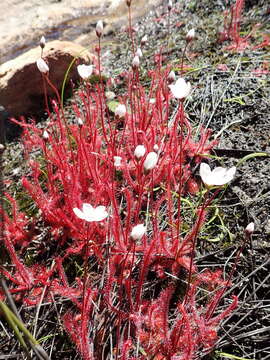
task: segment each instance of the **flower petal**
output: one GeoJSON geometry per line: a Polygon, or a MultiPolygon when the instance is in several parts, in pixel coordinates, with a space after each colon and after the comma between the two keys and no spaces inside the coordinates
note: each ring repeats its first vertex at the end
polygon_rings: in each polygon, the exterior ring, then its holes
{"type": "Polygon", "coordinates": [[[222,167],[217,167],[212,170],[212,175],[222,176],[226,176],[225,175],[227,171],[227,169],[222,167]]]}
{"type": "Polygon", "coordinates": [[[203,182],[207,185],[212,185],[208,182],[212,182],[210,181],[212,173],[210,167],[207,163],[201,163],[200,166],[200,175],[203,182]]]}
{"type": "Polygon", "coordinates": [[[235,166],[228,169],[227,170],[226,174],[225,176],[227,181],[225,182],[229,182],[233,179],[236,172],[236,167],[235,166]]]}
{"type": "Polygon", "coordinates": [[[94,211],[94,209],[91,204],[87,203],[83,203],[82,207],[82,211],[85,213],[89,213],[94,211]]]}
{"type": "Polygon", "coordinates": [[[85,220],[85,216],[83,212],[79,209],[77,208],[73,208],[73,211],[78,218],[85,220]]]}
{"type": "Polygon", "coordinates": [[[108,212],[106,210],[105,206],[98,206],[94,211],[94,218],[95,220],[93,221],[101,221],[105,219],[107,216],[108,218],[108,212]]]}

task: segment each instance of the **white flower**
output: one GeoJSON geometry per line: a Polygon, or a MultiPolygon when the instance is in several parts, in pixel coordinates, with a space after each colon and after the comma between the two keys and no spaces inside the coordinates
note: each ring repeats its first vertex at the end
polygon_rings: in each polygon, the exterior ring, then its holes
{"type": "Polygon", "coordinates": [[[144,224],[139,224],[137,225],[132,228],[131,235],[130,235],[133,240],[141,240],[141,238],[145,235],[146,231],[146,226],[145,228],[144,224]]]}
{"type": "Polygon", "coordinates": [[[139,159],[143,157],[145,155],[146,149],[144,145],[137,145],[137,147],[135,149],[134,154],[137,159],[139,159]]]}
{"type": "Polygon", "coordinates": [[[102,20],[99,20],[96,25],[96,33],[98,37],[102,37],[101,36],[103,33],[103,24],[102,20]]]}
{"type": "Polygon", "coordinates": [[[172,7],[172,0],[168,0],[168,10],[171,11],[172,7]]]}
{"type": "Polygon", "coordinates": [[[114,157],[114,166],[117,167],[121,166],[122,157],[118,156],[114,156],[113,159],[114,157]]]}
{"type": "Polygon", "coordinates": [[[126,106],[123,104],[119,104],[115,109],[115,115],[119,116],[121,119],[121,117],[125,117],[126,113],[126,106]]]}
{"type": "Polygon", "coordinates": [[[93,71],[93,65],[88,65],[82,64],[77,66],[77,70],[79,74],[82,79],[88,79],[91,75],[93,71]]]}
{"type": "Polygon", "coordinates": [[[49,72],[49,68],[45,61],[41,58],[39,58],[36,62],[36,64],[38,68],[39,71],[43,73],[47,73],[49,72]]]}
{"type": "Polygon", "coordinates": [[[157,165],[158,160],[158,156],[156,152],[149,152],[146,157],[143,166],[144,164],[144,168],[146,171],[151,170],[157,165]]]}
{"type": "Polygon", "coordinates": [[[179,78],[176,82],[175,84],[169,85],[174,97],[180,99],[186,98],[190,93],[191,91],[191,85],[189,82],[187,83],[184,78],[179,78]]]}
{"type": "Polygon", "coordinates": [[[140,59],[143,55],[142,50],[139,48],[137,48],[135,55],[137,55],[140,59]]]}
{"type": "Polygon", "coordinates": [[[191,29],[191,31],[190,29],[186,35],[186,40],[189,42],[193,40],[195,36],[195,29],[191,29]]]}
{"type": "Polygon", "coordinates": [[[75,215],[81,219],[85,220],[89,222],[100,221],[104,220],[108,215],[108,214],[104,206],[99,206],[95,208],[91,206],[91,205],[87,203],[83,203],[82,208],[82,210],[81,210],[77,208],[73,208],[75,215]]]}
{"type": "Polygon", "coordinates": [[[132,66],[134,68],[138,68],[140,64],[139,56],[137,55],[135,55],[134,59],[133,57],[132,66]]]}
{"type": "Polygon", "coordinates": [[[249,235],[251,235],[254,231],[255,227],[254,222],[250,222],[252,223],[249,223],[245,229],[245,232],[249,235]]]}
{"type": "Polygon", "coordinates": [[[211,170],[208,164],[204,163],[201,163],[200,168],[200,174],[201,178],[205,185],[210,187],[213,186],[222,186],[226,184],[232,180],[234,176],[236,171],[236,167],[232,167],[228,169],[227,168],[219,167],[214,168],[211,172],[211,170]]]}

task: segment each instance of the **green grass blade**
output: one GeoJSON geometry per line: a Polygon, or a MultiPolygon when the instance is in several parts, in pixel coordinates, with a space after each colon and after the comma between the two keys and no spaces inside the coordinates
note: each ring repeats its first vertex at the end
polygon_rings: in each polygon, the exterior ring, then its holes
{"type": "Polygon", "coordinates": [[[216,352],[216,354],[220,357],[229,359],[240,360],[256,360],[254,359],[249,359],[241,357],[226,353],[222,352],[216,352]]]}
{"type": "Polygon", "coordinates": [[[242,165],[245,161],[258,157],[270,157],[270,153],[264,152],[257,152],[250,154],[246,156],[239,160],[239,161],[236,166],[238,167],[238,166],[242,165]]]}
{"type": "Polygon", "coordinates": [[[14,332],[19,342],[26,352],[28,353],[27,345],[26,344],[19,330],[15,321],[14,320],[14,316],[15,316],[5,303],[2,301],[0,301],[0,309],[1,309],[3,314],[11,328],[14,332]]]}
{"type": "Polygon", "coordinates": [[[74,63],[78,58],[79,57],[74,57],[70,64],[69,65],[69,66],[66,72],[65,73],[62,85],[61,92],[61,104],[63,107],[64,100],[64,96],[65,88],[68,76],[72,67],[74,63]]]}

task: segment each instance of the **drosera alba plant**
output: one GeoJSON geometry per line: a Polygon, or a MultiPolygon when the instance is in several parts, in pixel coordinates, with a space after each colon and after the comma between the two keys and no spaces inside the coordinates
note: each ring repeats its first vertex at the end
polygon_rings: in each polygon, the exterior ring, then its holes
{"type": "MultiPolygon", "coordinates": [[[[7,195],[16,216],[10,217],[1,210],[6,218],[5,245],[13,265],[1,269],[1,274],[8,279],[10,291],[26,306],[68,298],[71,305],[62,317],[63,325],[84,360],[114,358],[124,359],[196,359],[200,353],[210,353],[218,338],[217,330],[220,323],[237,305],[236,297],[225,304],[221,312],[215,313],[230,282],[222,278],[222,271],[198,270],[195,259],[197,240],[208,216],[208,211],[218,192],[234,177],[235,169],[216,168],[212,172],[204,160],[217,142],[210,140],[211,132],[201,128],[199,138],[194,140],[194,131],[184,109],[184,102],[192,90],[191,84],[182,78],[168,80],[171,69],[158,66],[150,73],[151,86],[147,87],[140,81],[141,63],[132,54],[130,67],[125,74],[125,89],[114,112],[107,107],[104,84],[88,82],[89,68],[79,66],[78,71],[85,82],[73,100],[72,108],[77,121],[72,123],[65,119],[60,100],[52,100],[53,109],[45,129],[41,129],[34,122],[17,121],[23,128],[23,140],[30,173],[22,178],[22,184],[36,205],[39,219],[51,231],[46,246],[57,244],[55,252],[48,257],[37,248],[37,262],[34,257],[30,264],[25,261],[39,234],[35,221],[19,211],[15,202],[7,195]],[[185,220],[186,202],[195,205],[189,222],[185,220]],[[194,168],[199,164],[202,181],[194,174],[194,168]],[[43,162],[33,158],[33,153],[38,150],[43,162]],[[75,256],[78,262],[76,271],[75,256]]],[[[96,31],[99,39],[102,33],[100,24],[96,31]]],[[[99,57],[99,71],[100,79],[102,71],[99,57]]]]}
{"type": "MultiPolygon", "coordinates": [[[[243,12],[245,4],[245,0],[235,0],[235,4],[231,4],[230,10],[226,10],[224,16],[224,28],[222,32],[220,32],[218,42],[222,43],[225,41],[231,41],[231,44],[226,46],[224,50],[230,50],[238,52],[241,52],[250,47],[250,39],[254,33],[257,28],[260,27],[260,24],[255,24],[250,32],[246,36],[241,36],[241,28],[243,12]]],[[[265,41],[269,44],[269,39],[265,41]]],[[[258,45],[259,48],[261,45],[258,45]]]]}

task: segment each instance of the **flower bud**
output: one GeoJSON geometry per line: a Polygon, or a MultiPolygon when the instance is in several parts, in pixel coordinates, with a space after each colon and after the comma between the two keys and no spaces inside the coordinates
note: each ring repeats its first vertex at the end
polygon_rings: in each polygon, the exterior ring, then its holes
{"type": "Polygon", "coordinates": [[[119,117],[119,118],[124,117],[125,117],[126,113],[126,106],[123,104],[119,104],[115,109],[115,115],[119,117]]]}
{"type": "Polygon", "coordinates": [[[250,236],[251,235],[253,234],[254,230],[255,227],[254,222],[250,222],[252,223],[249,223],[245,229],[246,234],[250,236]]]}
{"type": "Polygon", "coordinates": [[[115,97],[116,96],[114,92],[110,91],[106,91],[105,94],[106,98],[109,100],[113,100],[115,97]]]}
{"type": "Polygon", "coordinates": [[[126,3],[129,8],[131,5],[131,0],[126,0],[126,3]]]}
{"type": "Polygon", "coordinates": [[[99,20],[96,25],[96,35],[99,37],[101,37],[103,33],[103,24],[102,20],[99,20]]]}
{"type": "Polygon", "coordinates": [[[145,155],[146,149],[144,146],[145,145],[137,145],[137,147],[135,149],[134,154],[137,159],[139,159],[143,157],[145,155]]]}
{"type": "Polygon", "coordinates": [[[147,171],[152,170],[157,164],[158,160],[158,156],[156,152],[149,152],[146,157],[143,166],[144,164],[144,169],[147,171]]]}
{"type": "Polygon", "coordinates": [[[170,72],[168,76],[168,81],[169,83],[173,83],[176,79],[176,76],[174,71],[170,71],[170,72]]]}
{"type": "Polygon", "coordinates": [[[114,157],[114,166],[117,167],[121,166],[122,157],[118,156],[114,156],[113,159],[114,157]]]}
{"type": "Polygon", "coordinates": [[[39,44],[42,50],[43,49],[44,49],[46,42],[46,40],[44,36],[42,36],[40,40],[39,44]]]}
{"type": "Polygon", "coordinates": [[[41,58],[39,58],[36,62],[36,64],[38,68],[38,69],[41,73],[45,73],[45,74],[49,72],[49,68],[45,61],[41,58]]]}
{"type": "Polygon", "coordinates": [[[158,152],[159,148],[157,144],[155,144],[153,148],[154,151],[157,152],[158,152]]]}
{"type": "Polygon", "coordinates": [[[195,37],[195,31],[196,30],[192,29],[191,30],[190,29],[186,35],[186,40],[187,42],[191,42],[195,37]]]}
{"type": "Polygon", "coordinates": [[[137,55],[140,59],[143,55],[142,50],[139,48],[137,48],[135,55],[137,55]]]}
{"type": "Polygon", "coordinates": [[[140,56],[136,55],[135,56],[133,59],[132,63],[132,67],[133,69],[137,69],[139,67],[140,63],[139,57],[140,56]]]}
{"type": "Polygon", "coordinates": [[[172,7],[172,0],[168,0],[168,11],[171,11],[172,7]]]}
{"type": "Polygon", "coordinates": [[[47,141],[49,138],[49,134],[45,129],[42,136],[45,141],[47,141]]]}
{"type": "Polygon", "coordinates": [[[144,224],[139,224],[137,225],[132,228],[131,235],[130,235],[132,239],[136,241],[137,240],[141,240],[144,235],[145,235],[146,231],[146,226],[145,228],[144,224]]]}
{"type": "Polygon", "coordinates": [[[148,39],[147,35],[144,35],[142,39],[141,40],[141,46],[143,46],[147,43],[148,39]]]}
{"type": "Polygon", "coordinates": [[[83,120],[79,117],[75,120],[77,120],[77,123],[79,127],[82,127],[83,125],[83,120]]]}

